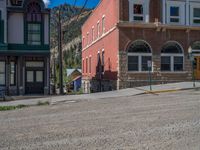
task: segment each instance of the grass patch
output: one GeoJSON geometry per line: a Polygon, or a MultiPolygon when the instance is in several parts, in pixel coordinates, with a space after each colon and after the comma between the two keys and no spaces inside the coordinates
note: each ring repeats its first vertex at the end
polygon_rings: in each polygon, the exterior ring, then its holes
{"type": "Polygon", "coordinates": [[[24,108],[29,106],[25,105],[18,105],[16,106],[0,106],[0,111],[7,111],[12,110],[24,108]]]}
{"type": "MultiPolygon", "coordinates": [[[[26,105],[18,105],[16,106],[0,106],[0,111],[8,111],[13,110],[25,108],[30,106],[26,105]]],[[[47,101],[48,102],[44,102],[38,101],[37,106],[43,106],[51,104],[47,101]]]]}
{"type": "Polygon", "coordinates": [[[51,104],[47,101],[45,102],[44,102],[38,101],[37,106],[43,106],[51,104]]]}

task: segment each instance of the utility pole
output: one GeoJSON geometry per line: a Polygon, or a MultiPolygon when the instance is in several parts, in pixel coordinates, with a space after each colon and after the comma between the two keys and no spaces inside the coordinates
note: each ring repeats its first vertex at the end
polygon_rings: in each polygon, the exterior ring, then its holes
{"type": "Polygon", "coordinates": [[[54,53],[53,60],[54,64],[53,66],[54,78],[54,94],[56,94],[56,61],[55,50],[54,53]]]}
{"type": "Polygon", "coordinates": [[[62,33],[61,20],[61,9],[59,9],[58,16],[58,44],[59,58],[59,79],[60,83],[59,81],[60,86],[59,84],[60,94],[62,95],[64,94],[63,89],[63,64],[62,60],[63,60],[62,56],[63,58],[62,53],[62,35],[61,31],[62,33]]]}

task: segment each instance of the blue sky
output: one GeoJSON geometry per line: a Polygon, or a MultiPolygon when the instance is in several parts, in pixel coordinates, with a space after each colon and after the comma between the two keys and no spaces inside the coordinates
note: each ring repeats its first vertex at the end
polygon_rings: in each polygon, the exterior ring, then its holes
{"type": "MultiPolygon", "coordinates": [[[[57,5],[65,3],[72,4],[73,5],[75,0],[51,0],[50,1],[49,7],[51,8],[55,6],[59,6],[57,5]]],[[[96,6],[99,2],[99,0],[88,0],[87,6],[88,8],[92,8],[96,6]]],[[[76,4],[78,6],[83,6],[83,5],[85,1],[86,0],[76,0],[77,1],[76,4]]]]}

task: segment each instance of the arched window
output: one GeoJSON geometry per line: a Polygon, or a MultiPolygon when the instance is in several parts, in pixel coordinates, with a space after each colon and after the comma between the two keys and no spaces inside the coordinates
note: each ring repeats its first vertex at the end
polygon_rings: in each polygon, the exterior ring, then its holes
{"type": "Polygon", "coordinates": [[[27,29],[28,27],[27,32],[28,32],[27,35],[27,40],[28,38],[27,44],[30,45],[41,45],[41,38],[43,37],[41,37],[42,17],[41,9],[40,4],[34,1],[30,2],[27,6],[26,10],[27,10],[26,18],[27,24],[27,29]]]}
{"type": "Polygon", "coordinates": [[[184,59],[183,55],[184,56],[182,47],[176,42],[167,42],[163,47],[161,51],[161,71],[183,71],[183,62],[184,59]]]}
{"type": "Polygon", "coordinates": [[[144,41],[140,40],[133,42],[128,49],[128,71],[147,71],[149,70],[148,66],[148,62],[151,62],[152,60],[152,54],[150,46],[144,41]]]}
{"type": "Polygon", "coordinates": [[[41,18],[42,20],[41,15],[41,8],[39,3],[32,1],[34,2],[30,2],[27,6],[27,21],[30,22],[41,22],[41,18]]]}

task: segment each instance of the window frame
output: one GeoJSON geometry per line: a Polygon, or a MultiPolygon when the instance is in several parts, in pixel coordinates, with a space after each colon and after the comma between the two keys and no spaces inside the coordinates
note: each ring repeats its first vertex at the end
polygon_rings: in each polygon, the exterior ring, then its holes
{"type": "Polygon", "coordinates": [[[163,56],[164,57],[170,57],[170,70],[166,71],[162,70],[162,68],[160,68],[161,72],[183,72],[184,70],[184,54],[180,54],[168,53],[161,53],[161,60],[163,56]],[[183,66],[182,71],[176,71],[174,68],[174,64],[175,66],[174,61],[174,57],[182,57],[183,59],[183,65],[182,63],[183,66]]]}
{"type": "Polygon", "coordinates": [[[11,86],[15,86],[16,84],[16,75],[17,67],[17,63],[15,61],[11,61],[10,64],[10,83],[11,86]],[[11,76],[13,73],[11,71],[12,71],[11,68],[11,63],[14,63],[14,78],[14,83],[11,83],[11,76]]]}
{"type": "Polygon", "coordinates": [[[89,74],[93,73],[92,72],[91,69],[92,71],[92,56],[90,54],[89,59],[89,74]]]}
{"type": "Polygon", "coordinates": [[[186,10],[185,7],[186,3],[185,2],[177,1],[167,1],[166,6],[167,17],[166,21],[167,19],[167,24],[176,25],[184,25],[186,24],[186,20],[185,18],[186,14],[186,10]],[[179,17],[173,16],[171,16],[171,7],[179,7],[179,17]],[[179,19],[179,22],[171,22],[171,19],[179,19]]]}
{"type": "Polygon", "coordinates": [[[129,0],[129,21],[132,22],[144,22],[148,23],[149,22],[149,18],[150,12],[149,13],[150,8],[149,10],[150,5],[149,4],[149,0],[129,0]],[[143,14],[134,14],[134,5],[142,5],[143,7],[143,14]],[[143,20],[134,20],[134,17],[139,17],[137,16],[142,17],[143,17],[143,20]]]}
{"type": "Polygon", "coordinates": [[[100,22],[98,20],[97,25],[97,38],[100,38],[100,22]]]}
{"type": "MultiPolygon", "coordinates": [[[[185,59],[183,47],[178,42],[174,41],[169,41],[163,45],[163,48],[166,44],[170,43],[175,44],[179,46],[181,50],[181,53],[171,53],[161,52],[160,59],[160,71],[163,72],[171,73],[176,72],[183,72],[185,68],[185,64],[184,59],[185,59]],[[182,71],[176,71],[174,68],[174,57],[181,57],[183,58],[183,62],[182,67],[183,65],[182,71]],[[170,57],[170,71],[166,71],[162,70],[161,65],[162,67],[162,57],[170,57]]],[[[162,49],[161,50],[162,52],[162,49]]]]}
{"type": "MultiPolygon", "coordinates": [[[[138,71],[132,71],[128,69],[129,74],[131,72],[135,72],[133,73],[137,72],[141,73],[142,71],[142,73],[149,72],[149,70],[142,70],[142,57],[151,57],[151,59],[152,63],[153,63],[152,58],[152,52],[150,53],[128,53],[127,57],[128,56],[129,57],[130,56],[134,56],[138,57],[138,71]]],[[[152,67],[150,71],[153,72],[153,65],[152,66],[152,67]]],[[[127,64],[129,64],[128,58],[127,60],[127,64]]]]}
{"type": "Polygon", "coordinates": [[[196,8],[200,9],[200,3],[191,2],[190,5],[190,25],[195,26],[200,26],[200,23],[194,23],[194,19],[196,19],[200,20],[200,17],[194,17],[194,9],[196,8]]]}
{"type": "Polygon", "coordinates": [[[89,71],[88,68],[89,70],[88,66],[89,68],[88,57],[86,57],[86,74],[90,73],[87,71],[89,71]]]}
{"type": "Polygon", "coordinates": [[[27,25],[27,43],[28,45],[37,46],[42,44],[42,24],[40,23],[28,22],[27,25]],[[39,33],[29,33],[32,31],[29,31],[29,25],[39,25],[40,29],[39,33]],[[29,38],[29,34],[34,35],[32,34],[36,35],[35,34],[39,35],[40,39],[40,41],[35,41],[31,40],[30,42],[29,38]],[[32,42],[41,42],[38,44],[32,44],[32,42]]]}
{"type": "Polygon", "coordinates": [[[95,38],[94,36],[95,32],[94,29],[94,25],[92,28],[91,34],[92,38],[92,42],[94,42],[95,38]]]}
{"type": "Polygon", "coordinates": [[[89,46],[89,32],[88,31],[86,36],[87,38],[87,46],[89,46]]]}
{"type": "Polygon", "coordinates": [[[103,15],[102,20],[102,34],[105,34],[105,15],[103,15]]]}
{"type": "MultiPolygon", "coordinates": [[[[4,64],[4,72],[0,72],[0,74],[4,75],[4,79],[6,80],[6,62],[4,61],[0,61],[0,63],[3,62],[4,64]]],[[[5,86],[6,84],[6,82],[3,84],[0,83],[0,86],[5,86]]]]}
{"type": "Polygon", "coordinates": [[[84,75],[85,71],[85,67],[84,69],[85,66],[84,61],[84,57],[82,60],[82,71],[84,75]]]}

